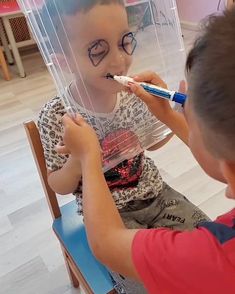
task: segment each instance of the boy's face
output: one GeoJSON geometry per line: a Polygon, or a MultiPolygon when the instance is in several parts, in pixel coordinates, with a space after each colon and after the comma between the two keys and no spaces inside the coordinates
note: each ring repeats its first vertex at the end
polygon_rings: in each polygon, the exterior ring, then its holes
{"type": "Polygon", "coordinates": [[[127,42],[131,39],[128,36],[129,29],[126,11],[124,7],[118,4],[111,4],[107,5],[97,5],[88,11],[86,12],[81,12],[67,19],[67,24],[70,28],[71,34],[70,41],[78,67],[72,62],[73,70],[79,80],[78,73],[80,69],[81,74],[86,86],[94,91],[109,93],[115,93],[121,90],[122,87],[116,82],[111,80],[107,80],[106,76],[108,72],[114,75],[126,75],[132,61],[132,57],[126,53],[122,46],[123,37],[127,33],[126,44],[128,46],[127,42]]]}
{"type": "Polygon", "coordinates": [[[204,130],[201,126],[191,104],[190,100],[189,98],[185,105],[185,111],[184,109],[185,116],[189,126],[189,147],[194,156],[200,165],[208,175],[215,179],[228,184],[227,195],[225,195],[229,198],[235,198],[235,193],[231,189],[231,185],[232,187],[235,180],[234,178],[230,183],[224,175],[222,164],[222,160],[215,157],[209,152],[204,142],[202,134],[204,130]]]}

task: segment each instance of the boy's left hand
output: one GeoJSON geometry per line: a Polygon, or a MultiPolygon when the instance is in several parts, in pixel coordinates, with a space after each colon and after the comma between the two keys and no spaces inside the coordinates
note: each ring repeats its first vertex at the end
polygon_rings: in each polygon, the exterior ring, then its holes
{"type": "Polygon", "coordinates": [[[81,162],[81,165],[85,161],[90,158],[101,162],[101,150],[99,142],[96,134],[92,127],[88,125],[85,121],[81,116],[77,114],[73,119],[66,114],[64,114],[62,121],[64,126],[64,130],[63,141],[65,149],[69,151],[70,154],[81,162]]]}

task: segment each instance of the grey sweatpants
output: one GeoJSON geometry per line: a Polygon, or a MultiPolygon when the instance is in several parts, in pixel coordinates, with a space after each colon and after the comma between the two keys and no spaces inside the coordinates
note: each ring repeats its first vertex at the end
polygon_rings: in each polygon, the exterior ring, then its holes
{"type": "MultiPolygon", "coordinates": [[[[196,227],[199,222],[210,220],[200,209],[190,202],[187,198],[164,183],[163,189],[160,195],[152,199],[132,201],[124,208],[119,211],[122,218],[127,228],[132,229],[143,229],[165,227],[176,230],[191,230],[196,227]]],[[[124,277],[116,273],[111,272],[113,278],[116,283],[117,293],[130,294],[143,294],[147,293],[143,285],[129,278],[124,277]]]]}

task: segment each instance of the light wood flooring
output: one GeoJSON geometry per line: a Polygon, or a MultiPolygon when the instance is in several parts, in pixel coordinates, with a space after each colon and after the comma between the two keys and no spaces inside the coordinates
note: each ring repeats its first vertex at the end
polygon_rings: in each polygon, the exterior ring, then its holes
{"type": "MultiPolygon", "coordinates": [[[[0,294],[71,294],[80,292],[71,287],[65,267],[59,245],[51,229],[51,218],[24,131],[21,123],[28,119],[36,118],[40,107],[51,97],[56,93],[53,83],[44,65],[40,54],[36,52],[24,56],[23,61],[27,74],[26,79],[18,78],[15,67],[10,67],[14,78],[9,82],[4,81],[0,75],[0,294]]],[[[175,138],[160,150],[151,154],[160,169],[165,180],[176,189],[184,194],[213,218],[232,207],[233,203],[223,197],[224,191],[224,185],[216,182],[206,176],[195,161],[187,148],[176,138],[175,138]]],[[[184,31],[184,38],[187,49],[194,38],[195,33],[191,31],[184,31]]],[[[72,196],[59,197],[62,202],[68,201],[72,196]]]]}

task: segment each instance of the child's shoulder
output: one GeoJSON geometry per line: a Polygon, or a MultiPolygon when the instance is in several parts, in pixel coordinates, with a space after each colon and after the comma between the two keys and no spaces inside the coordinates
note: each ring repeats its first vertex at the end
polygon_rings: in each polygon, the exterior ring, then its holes
{"type": "Polygon", "coordinates": [[[57,129],[57,130],[62,128],[62,118],[63,116],[66,112],[64,104],[62,98],[58,96],[57,96],[46,102],[39,112],[37,124],[40,130],[43,128],[50,129],[53,127],[57,129]]]}
{"type": "Polygon", "coordinates": [[[122,91],[118,93],[118,94],[120,98],[120,100],[125,100],[125,102],[129,102],[135,100],[137,96],[133,93],[130,93],[126,91],[122,91]]]}
{"type": "Polygon", "coordinates": [[[39,113],[39,120],[46,117],[49,118],[51,118],[55,116],[59,118],[61,118],[66,112],[64,104],[62,98],[58,96],[56,96],[44,104],[39,113]]]}
{"type": "Polygon", "coordinates": [[[137,96],[133,93],[130,93],[126,91],[123,91],[119,93],[121,102],[127,106],[134,105],[135,105],[141,108],[144,107],[145,107],[145,103],[137,96]]]}
{"type": "Polygon", "coordinates": [[[120,111],[124,113],[128,112],[129,114],[130,115],[135,116],[141,114],[141,115],[150,113],[146,104],[137,96],[133,93],[129,93],[124,91],[120,93],[120,97],[119,110],[120,111]]]}
{"type": "Polygon", "coordinates": [[[66,113],[65,108],[62,98],[58,96],[57,96],[53,98],[49,100],[49,101],[45,103],[41,109],[40,113],[46,112],[57,113],[63,113],[64,115],[65,111],[66,113]]]}

